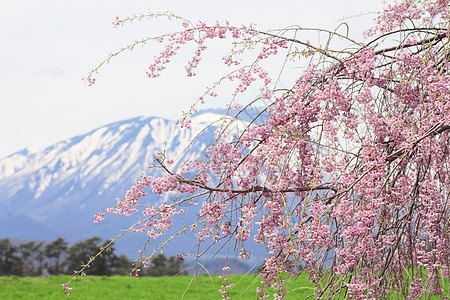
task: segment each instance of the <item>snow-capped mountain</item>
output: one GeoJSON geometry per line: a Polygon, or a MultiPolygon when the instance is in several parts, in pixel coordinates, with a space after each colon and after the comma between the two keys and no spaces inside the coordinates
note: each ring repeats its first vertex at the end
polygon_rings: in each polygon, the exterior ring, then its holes
{"type": "MultiPolygon", "coordinates": [[[[221,116],[210,112],[192,118],[191,129],[181,129],[175,122],[156,117],[140,117],[103,126],[86,134],[63,141],[39,151],[23,150],[0,160],[0,225],[0,238],[55,239],[58,235],[73,241],[98,235],[109,238],[131,224],[129,218],[113,216],[107,218],[101,224],[93,224],[91,217],[100,210],[114,206],[117,197],[121,197],[153,160],[157,153],[166,149],[166,156],[180,161],[193,159],[196,154],[201,153],[214,138],[214,128],[205,131],[191,144],[194,137],[212,121],[217,119],[221,116]],[[27,229],[16,224],[34,224],[27,229]]],[[[154,195],[152,201],[162,201],[154,195]]]]}
{"type": "MultiPolygon", "coordinates": [[[[224,122],[215,122],[224,117],[224,110],[208,110],[191,118],[191,127],[187,129],[180,128],[176,122],[156,117],[140,117],[110,124],[96,129],[86,134],[63,141],[41,150],[25,149],[0,160],[0,238],[44,240],[51,241],[58,237],[62,237],[74,242],[97,235],[105,239],[118,235],[123,230],[134,224],[141,216],[128,217],[107,215],[104,221],[94,225],[92,216],[104,209],[116,205],[116,198],[123,197],[128,189],[140,175],[153,161],[156,154],[164,150],[167,157],[179,162],[185,161],[200,157],[215,138],[214,130],[224,122]]],[[[126,254],[131,258],[136,258],[136,251],[140,249],[148,237],[144,234],[131,234],[116,243],[117,252],[126,254]]],[[[255,117],[261,118],[257,111],[248,111],[230,126],[229,132],[239,134],[249,123],[255,117]]],[[[196,237],[185,237],[173,240],[169,251],[164,251],[170,255],[175,255],[183,247],[189,249],[196,237]]],[[[167,195],[155,195],[150,193],[145,197],[145,201],[154,205],[166,200],[167,195]]],[[[174,227],[178,227],[182,221],[174,219],[174,227]]],[[[194,221],[196,216],[191,214],[193,219],[188,221],[194,221]]]]}

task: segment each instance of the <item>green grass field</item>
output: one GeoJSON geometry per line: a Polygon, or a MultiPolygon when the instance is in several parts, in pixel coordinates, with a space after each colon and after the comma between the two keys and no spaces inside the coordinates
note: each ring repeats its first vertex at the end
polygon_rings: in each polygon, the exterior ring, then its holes
{"type": "MultiPolygon", "coordinates": [[[[81,277],[71,284],[73,294],[69,296],[64,295],[61,284],[70,280],[71,276],[29,277],[0,277],[0,300],[33,299],[65,299],[69,300],[82,299],[151,299],[180,299],[185,292],[184,299],[222,299],[219,291],[222,281],[216,276],[201,275],[195,279],[191,276],[163,277],[142,277],[138,278],[127,276],[93,276],[81,277]]],[[[256,287],[259,286],[260,278],[249,275],[243,278],[243,275],[228,275],[229,281],[237,285],[229,290],[230,299],[256,299],[256,287]]],[[[289,283],[288,290],[295,290],[286,296],[286,299],[304,299],[312,293],[311,285],[306,278],[308,274],[304,274],[289,283]]],[[[438,296],[425,297],[420,299],[443,299],[438,296]]],[[[448,291],[448,278],[445,283],[445,290],[448,291]]],[[[392,299],[400,299],[396,295],[392,295],[392,299]]]]}
{"type": "MultiPolygon", "coordinates": [[[[70,285],[73,289],[70,296],[64,295],[61,284],[70,280],[70,276],[30,277],[0,277],[0,299],[10,300],[21,299],[65,299],[69,300],[84,299],[180,299],[192,280],[192,282],[183,299],[222,299],[219,291],[222,281],[216,276],[212,276],[214,287],[209,276],[201,275],[197,280],[191,276],[163,277],[146,277],[136,278],[128,276],[114,276],[110,277],[96,276],[81,277],[70,285]]],[[[242,275],[228,275],[229,281],[238,284],[229,290],[230,299],[256,299],[256,288],[259,284],[259,278],[249,275],[242,279],[242,275]]],[[[286,299],[302,299],[311,294],[311,290],[307,288],[301,288],[287,295],[286,299]]],[[[302,287],[308,287],[306,275],[291,282],[289,288],[302,287]]]]}

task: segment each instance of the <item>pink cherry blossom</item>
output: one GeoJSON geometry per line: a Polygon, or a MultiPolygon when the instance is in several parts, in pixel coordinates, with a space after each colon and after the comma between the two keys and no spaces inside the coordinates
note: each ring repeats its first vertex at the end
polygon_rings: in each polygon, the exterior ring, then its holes
{"type": "MultiPolygon", "coordinates": [[[[450,166],[449,143],[450,121],[449,0],[404,0],[380,12],[372,29],[368,31],[364,42],[356,42],[343,35],[337,36],[350,45],[344,49],[322,48],[312,41],[303,41],[298,36],[299,28],[265,32],[252,27],[236,27],[227,23],[193,23],[173,15],[149,15],[149,17],[170,17],[182,22],[180,31],[152,38],[164,48],[153,60],[148,69],[148,77],[158,77],[186,44],[194,45],[194,52],[185,65],[186,76],[195,76],[208,48],[207,43],[229,38],[233,44],[232,50],[220,56],[231,71],[207,89],[177,124],[188,129],[192,124],[191,117],[205,100],[219,95],[221,81],[229,81],[233,86],[227,119],[214,128],[217,138],[205,151],[181,163],[157,155],[149,176],[144,173],[114,206],[94,216],[94,222],[103,221],[106,213],[129,216],[138,213],[145,218],[127,230],[161,239],[171,227],[177,214],[197,213],[197,222],[186,224],[153,251],[158,251],[178,235],[193,233],[197,244],[213,250],[232,244],[237,258],[249,259],[251,255],[246,246],[251,243],[262,244],[268,251],[260,271],[261,285],[257,291],[260,298],[283,299],[288,292],[285,275],[295,277],[305,270],[314,286],[314,295],[319,299],[329,299],[342,292],[352,299],[383,299],[394,293],[406,299],[416,299],[425,295],[444,295],[442,283],[450,268],[449,210],[450,180],[448,172],[450,166]],[[252,104],[263,109],[256,113],[249,108],[239,108],[237,97],[248,95],[251,86],[261,92],[252,104]],[[253,119],[237,136],[225,131],[245,114],[252,114],[253,119]],[[174,200],[161,204],[149,203],[146,197],[150,193],[157,195],[175,195],[174,200]],[[283,57],[286,65],[281,75],[265,66],[277,57],[283,57]],[[279,77],[291,70],[292,84],[280,88],[279,77]],[[189,205],[189,210],[180,209],[182,205],[189,205]]],[[[223,299],[229,299],[228,290],[233,286],[224,273],[220,290],[223,299]]],[[[92,84],[95,79],[88,75],[87,83],[92,84]]],[[[130,18],[117,21],[121,26],[130,18]]]]}

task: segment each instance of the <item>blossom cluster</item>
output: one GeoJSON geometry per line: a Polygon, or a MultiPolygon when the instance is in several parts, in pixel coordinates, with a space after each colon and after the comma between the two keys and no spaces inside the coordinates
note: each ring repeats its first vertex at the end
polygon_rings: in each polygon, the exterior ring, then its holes
{"type": "MultiPolygon", "coordinates": [[[[447,28],[450,21],[447,0],[414,1],[406,0],[380,13],[377,26],[368,34],[400,40],[398,47],[385,46],[377,36],[365,44],[355,43],[353,51],[326,51],[307,42],[296,41],[294,29],[278,33],[257,31],[250,27],[183,23],[184,30],[158,39],[165,47],[148,70],[149,77],[157,77],[181,47],[187,43],[195,42],[198,48],[186,67],[187,76],[193,76],[206,48],[205,41],[230,37],[250,47],[259,47],[252,66],[243,67],[236,53],[225,56],[224,63],[237,68],[225,78],[237,82],[233,95],[247,91],[249,86],[259,84],[261,94],[260,101],[267,106],[261,114],[265,121],[251,123],[242,134],[226,138],[219,127],[217,140],[200,156],[177,165],[157,159],[159,175],[142,176],[117,204],[106,212],[125,215],[141,212],[145,218],[132,231],[144,231],[152,238],[161,237],[171,226],[174,215],[185,213],[179,205],[199,203],[197,222],[191,226],[199,243],[211,242],[211,246],[223,247],[222,241],[236,244],[237,255],[243,260],[251,257],[244,245],[254,242],[265,246],[267,253],[260,274],[262,286],[257,289],[261,299],[271,297],[282,300],[287,293],[284,275],[297,276],[305,269],[315,286],[315,295],[321,300],[345,290],[351,299],[385,299],[393,291],[411,300],[427,294],[441,295],[445,292],[441,284],[443,276],[449,272],[450,242],[448,227],[450,216],[449,138],[450,126],[450,63],[448,59],[450,34],[447,28]],[[281,54],[287,55],[295,66],[302,64],[305,57],[311,60],[307,67],[295,74],[296,78],[288,89],[276,89],[270,73],[259,64],[281,54]],[[176,200],[156,207],[141,204],[148,191],[158,195],[177,194],[176,200]],[[406,20],[413,20],[418,23],[410,28],[406,20]],[[274,289],[270,297],[267,288],[274,289]]],[[[232,287],[224,273],[220,292],[225,300],[229,298],[227,290],[232,287]]],[[[97,223],[106,216],[101,212],[93,218],[97,223]]],[[[188,119],[179,125],[189,127],[188,119]]],[[[238,119],[240,111],[230,119],[238,119]]],[[[212,89],[207,92],[216,95],[212,89]]]]}

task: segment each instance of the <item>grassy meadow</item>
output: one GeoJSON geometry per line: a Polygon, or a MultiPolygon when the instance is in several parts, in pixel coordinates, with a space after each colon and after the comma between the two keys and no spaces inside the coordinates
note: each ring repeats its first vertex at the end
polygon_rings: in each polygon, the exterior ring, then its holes
{"type": "MultiPolygon", "coordinates": [[[[72,300],[81,299],[156,299],[160,300],[167,299],[179,299],[190,285],[183,299],[221,299],[221,295],[218,291],[221,285],[221,280],[216,276],[200,275],[196,279],[191,276],[163,277],[144,277],[136,278],[128,276],[93,276],[81,277],[70,285],[73,289],[70,296],[64,295],[61,284],[70,280],[71,276],[29,277],[0,277],[0,299],[68,299],[72,300]]],[[[256,288],[259,284],[259,278],[249,275],[242,279],[243,275],[229,275],[229,281],[237,285],[229,290],[230,299],[256,299],[256,288]]],[[[301,287],[301,288],[289,294],[285,299],[303,299],[311,294],[311,289],[305,288],[309,285],[306,275],[290,282],[290,288],[301,287]]]]}
{"type": "MultiPolygon", "coordinates": [[[[218,276],[212,276],[202,275],[195,278],[191,276],[161,277],[141,277],[137,278],[129,276],[93,276],[81,277],[71,284],[73,290],[70,296],[64,295],[61,284],[70,280],[71,276],[34,277],[19,277],[15,276],[5,277],[0,277],[0,299],[10,300],[23,299],[65,299],[70,300],[83,299],[93,299],[97,300],[104,299],[153,299],[157,300],[172,299],[179,299],[184,295],[183,299],[222,299],[219,292],[221,281],[218,276]]],[[[229,290],[230,299],[257,299],[256,288],[259,284],[259,278],[252,275],[229,275],[229,281],[237,285],[229,290]]],[[[304,299],[312,294],[311,285],[307,279],[307,273],[290,281],[288,289],[293,291],[287,295],[285,299],[304,299]]],[[[420,299],[443,299],[443,297],[435,296],[425,296],[420,299]]],[[[393,299],[403,299],[394,293],[389,297],[393,299]]],[[[448,278],[445,282],[445,293],[448,292],[448,278]]],[[[342,293],[340,298],[344,299],[342,293]]],[[[315,299],[314,296],[308,299],[315,299]]]]}

